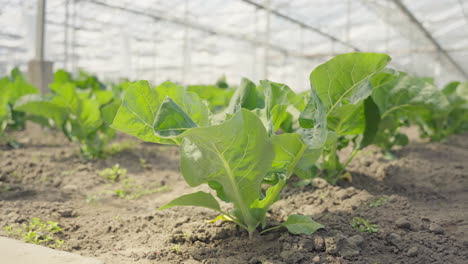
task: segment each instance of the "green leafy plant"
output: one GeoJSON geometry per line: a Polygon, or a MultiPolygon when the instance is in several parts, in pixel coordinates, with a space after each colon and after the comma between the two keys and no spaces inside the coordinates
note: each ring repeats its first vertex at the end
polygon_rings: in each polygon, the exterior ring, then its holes
{"type": "Polygon", "coordinates": [[[378,226],[378,225],[370,223],[369,221],[363,218],[359,217],[354,217],[352,220],[351,226],[361,232],[363,232],[374,233],[379,231],[378,226]]]}
{"type": "MultiPolygon", "coordinates": [[[[321,123],[327,127],[326,138],[318,165],[323,177],[333,184],[337,182],[343,174],[346,167],[360,150],[373,143],[380,118],[377,111],[377,107],[370,96],[373,89],[371,82],[371,78],[385,67],[391,58],[385,54],[371,53],[350,53],[337,56],[313,70],[310,76],[311,87],[316,96],[311,96],[310,111],[307,107],[301,115],[305,116],[316,115],[325,115],[326,121],[321,123]],[[353,143],[353,150],[349,158],[343,163],[339,160],[338,151],[353,143]]],[[[312,120],[305,122],[310,126],[318,124],[312,120]]],[[[309,164],[305,169],[314,165],[309,164]]]]}
{"type": "Polygon", "coordinates": [[[70,141],[78,143],[80,147],[80,151],[83,156],[87,158],[99,158],[104,156],[104,149],[106,145],[115,135],[115,131],[109,127],[121,102],[119,98],[114,98],[112,92],[102,91],[95,91],[91,93],[82,93],[76,90],[76,87],[71,83],[53,83],[61,85],[51,85],[54,94],[49,97],[42,97],[38,95],[33,95],[23,96],[15,105],[14,110],[23,112],[49,120],[49,124],[61,130],[70,141]]]}
{"type": "Polygon", "coordinates": [[[29,84],[21,73],[18,68],[14,68],[11,72],[10,76],[5,77],[0,80],[0,137],[4,136],[4,132],[7,127],[14,129],[23,129],[28,118],[24,113],[17,111],[13,109],[14,104],[18,101],[18,99],[25,95],[32,94],[38,94],[39,92],[36,88],[29,84]]]}
{"type": "Polygon", "coordinates": [[[375,144],[381,147],[384,151],[389,152],[394,145],[406,145],[409,141],[407,137],[399,131],[402,126],[408,126],[411,124],[418,124],[422,129],[423,133],[432,133],[434,138],[439,138],[443,137],[441,130],[449,108],[449,103],[443,94],[431,83],[422,78],[415,77],[401,72],[386,71],[378,74],[371,80],[374,86],[372,98],[378,107],[381,120],[379,126],[375,144]],[[433,132],[428,132],[430,128],[433,132]]]}
{"type": "Polygon", "coordinates": [[[207,101],[208,104],[211,111],[215,112],[219,112],[225,109],[229,103],[230,99],[236,90],[225,87],[222,88],[218,86],[212,85],[187,85],[187,91],[195,93],[202,99],[207,101]]]}
{"type": "Polygon", "coordinates": [[[106,168],[98,172],[98,175],[102,177],[104,179],[113,183],[125,177],[127,172],[127,170],[123,168],[122,167],[121,169],[119,164],[115,164],[112,168],[106,168]]]}
{"type": "MultiPolygon", "coordinates": [[[[208,108],[194,96],[173,86],[172,94],[176,99],[172,99],[165,88],[160,90],[160,86],[153,89],[146,83],[138,83],[128,88],[123,103],[114,120],[113,127],[138,137],[146,141],[180,145],[181,171],[187,183],[191,186],[206,184],[215,191],[219,199],[233,204],[234,208],[230,213],[223,210],[212,194],[205,192],[198,192],[182,196],[159,208],[164,209],[176,206],[198,206],[212,209],[221,214],[222,218],[236,223],[247,230],[251,238],[258,226],[266,227],[266,213],[271,205],[279,199],[280,193],[306,148],[300,135],[291,133],[276,135],[268,131],[260,118],[247,109],[241,109],[242,99],[237,105],[237,111],[228,115],[226,120],[217,125],[211,124],[208,108]],[[179,98],[189,97],[193,103],[189,105],[179,98]],[[261,184],[268,184],[271,186],[263,193],[261,184]]],[[[323,226],[307,218],[299,219],[294,217],[281,225],[287,228],[302,226],[303,233],[312,233],[323,226]]],[[[245,98],[236,94],[234,97],[245,98]]]]}
{"type": "Polygon", "coordinates": [[[48,246],[54,248],[60,248],[64,243],[64,241],[57,238],[57,234],[62,231],[62,229],[57,222],[50,221],[44,222],[39,218],[32,218],[28,224],[22,224],[21,227],[17,227],[10,225],[4,228],[7,233],[12,236],[22,238],[25,242],[30,243],[43,245],[48,246]]]}
{"type": "Polygon", "coordinates": [[[453,134],[463,133],[468,131],[468,83],[451,82],[442,89],[442,93],[448,101],[447,111],[447,115],[432,115],[425,119],[424,122],[420,122],[420,125],[423,129],[423,136],[427,136],[431,138],[431,140],[439,141],[453,134]]]}

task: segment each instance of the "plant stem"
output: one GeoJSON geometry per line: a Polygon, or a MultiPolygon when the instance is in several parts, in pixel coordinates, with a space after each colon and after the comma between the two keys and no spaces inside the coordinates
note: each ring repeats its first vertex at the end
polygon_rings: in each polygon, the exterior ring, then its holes
{"type": "Polygon", "coordinates": [[[346,168],[349,164],[360,151],[360,149],[354,149],[347,161],[345,162],[340,170],[337,174],[337,177],[343,173],[346,168]]]}
{"type": "Polygon", "coordinates": [[[254,232],[252,231],[248,231],[249,236],[249,240],[252,240],[253,238],[253,236],[254,232]]]}
{"type": "Polygon", "coordinates": [[[281,225],[277,225],[279,226],[275,226],[264,230],[259,233],[261,234],[266,233],[266,232],[277,229],[283,226],[281,225]]]}

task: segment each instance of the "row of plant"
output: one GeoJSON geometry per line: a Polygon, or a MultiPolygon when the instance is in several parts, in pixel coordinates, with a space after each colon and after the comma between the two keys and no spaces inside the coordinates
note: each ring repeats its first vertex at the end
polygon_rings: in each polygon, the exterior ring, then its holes
{"type": "MultiPolygon", "coordinates": [[[[118,130],[148,142],[176,145],[180,147],[180,164],[183,177],[190,186],[206,184],[215,192],[219,200],[232,204],[232,210],[224,210],[212,194],[201,191],[179,197],[160,209],[176,206],[201,206],[218,211],[220,219],[234,222],[246,229],[251,237],[259,226],[266,231],[266,213],[271,205],[279,199],[281,191],[293,174],[305,180],[319,176],[334,184],[345,175],[346,167],[360,150],[370,145],[377,145],[388,154],[394,145],[406,145],[409,138],[399,130],[404,126],[417,125],[423,137],[441,140],[452,134],[468,131],[468,83],[453,82],[440,91],[430,79],[417,77],[387,68],[390,57],[384,54],[370,53],[350,53],[337,56],[313,70],[310,76],[311,90],[296,95],[287,85],[264,80],[257,85],[245,78],[236,90],[228,86],[224,79],[212,86],[194,85],[185,87],[167,81],[155,87],[146,81],[130,82],[109,86],[96,85],[97,79],[85,78],[90,85],[83,87],[66,72],[56,72],[50,95],[38,96],[36,90],[8,101],[10,112],[61,130],[70,140],[78,143],[83,155],[90,157],[102,157],[106,145],[118,130]],[[346,147],[353,148],[350,156],[344,161],[339,158],[338,152],[346,147]]],[[[286,222],[274,228],[284,226],[292,233],[312,233],[323,226],[304,216],[291,215],[286,222]]],[[[15,82],[13,75],[7,81],[15,82]]]]}
{"type": "MultiPolygon", "coordinates": [[[[160,209],[176,206],[199,206],[212,209],[221,214],[218,218],[234,222],[246,229],[251,236],[260,225],[263,230],[266,226],[265,216],[269,207],[280,198],[281,191],[293,173],[305,179],[320,175],[333,184],[342,176],[347,165],[360,150],[374,143],[388,152],[394,145],[407,144],[407,137],[399,131],[402,126],[413,124],[420,126],[423,135],[439,140],[452,133],[464,131],[463,127],[467,110],[466,84],[451,84],[441,92],[430,81],[385,68],[391,58],[385,54],[365,53],[351,53],[338,56],[317,67],[310,75],[311,91],[305,94],[296,94],[286,85],[266,80],[257,85],[244,78],[224,111],[213,114],[203,101],[195,94],[180,86],[168,82],[154,88],[145,81],[134,83],[127,90],[124,98],[111,127],[146,141],[180,146],[181,171],[187,183],[194,187],[205,183],[215,191],[219,200],[233,204],[233,209],[229,212],[223,209],[211,193],[201,191],[179,197],[160,209]],[[354,150],[345,162],[339,160],[338,151],[348,146],[354,150]],[[461,102],[457,105],[448,103],[451,95],[461,102]]],[[[322,226],[303,216],[292,215],[281,225],[296,233],[311,233],[322,226]]]]}

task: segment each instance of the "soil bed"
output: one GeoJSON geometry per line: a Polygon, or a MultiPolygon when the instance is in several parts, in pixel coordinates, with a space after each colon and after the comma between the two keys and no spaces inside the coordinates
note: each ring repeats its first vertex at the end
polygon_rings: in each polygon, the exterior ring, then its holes
{"type": "Polygon", "coordinates": [[[108,263],[338,263],[447,263],[460,264],[468,262],[468,135],[453,136],[443,143],[415,143],[395,151],[398,160],[389,161],[384,159],[377,149],[367,148],[349,166],[353,183],[343,182],[334,187],[319,179],[305,187],[296,187],[291,184],[283,191],[283,199],[275,204],[269,214],[269,226],[282,221],[291,213],[309,215],[327,227],[312,235],[292,235],[281,229],[249,240],[247,234],[229,222],[206,223],[217,215],[209,210],[188,207],[158,211],[158,207],[182,194],[193,192],[184,181],[178,170],[178,153],[176,147],[139,143],[122,135],[117,141],[125,149],[103,160],[87,161],[78,157],[75,147],[60,134],[32,127],[12,135],[24,146],[18,149],[10,149],[0,145],[0,235],[9,236],[3,227],[27,222],[34,217],[58,222],[63,229],[58,236],[65,241],[61,249],[87,256],[94,256],[108,263]],[[128,172],[114,183],[98,175],[99,171],[113,166],[115,163],[128,172]],[[356,216],[376,225],[373,233],[360,231],[351,225],[356,216]]]}

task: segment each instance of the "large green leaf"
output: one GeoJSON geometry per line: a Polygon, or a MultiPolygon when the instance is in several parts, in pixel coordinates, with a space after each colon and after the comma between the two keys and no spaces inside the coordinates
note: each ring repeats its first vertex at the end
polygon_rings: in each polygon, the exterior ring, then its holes
{"type": "Polygon", "coordinates": [[[301,136],[298,134],[290,133],[286,133],[288,134],[274,135],[271,138],[274,148],[275,157],[272,163],[271,167],[271,171],[283,174],[286,179],[289,178],[295,166],[302,156],[307,147],[304,143],[301,136]]]}
{"type": "Polygon", "coordinates": [[[372,97],[379,109],[380,113],[382,119],[388,118],[397,119],[402,116],[406,116],[415,119],[421,118],[426,119],[431,118],[431,115],[443,115],[447,113],[449,106],[449,104],[446,98],[440,90],[432,84],[425,81],[426,80],[402,73],[400,73],[398,77],[389,82],[378,86],[373,90],[372,97]]]}
{"type": "Polygon", "coordinates": [[[354,104],[368,97],[372,90],[369,80],[372,75],[383,69],[391,59],[388,55],[375,53],[351,53],[339,55],[319,66],[312,71],[310,78],[312,88],[316,90],[319,97],[327,109],[329,114],[337,108],[344,104],[350,103],[354,104]]]}
{"type": "Polygon", "coordinates": [[[213,85],[192,85],[187,87],[187,91],[196,93],[201,99],[208,101],[210,109],[216,112],[221,110],[229,105],[229,102],[235,91],[236,90],[230,89],[223,89],[213,85]]]}
{"type": "Polygon", "coordinates": [[[316,232],[318,230],[324,228],[324,226],[323,225],[312,220],[310,217],[301,215],[289,215],[287,221],[284,222],[280,225],[287,228],[289,232],[293,233],[294,234],[312,234],[316,232]]]}
{"type": "Polygon", "coordinates": [[[97,130],[102,124],[101,115],[99,107],[99,103],[94,100],[88,99],[82,101],[82,110],[78,118],[81,128],[81,129],[85,134],[86,135],[91,133],[97,130]]]}
{"type": "Polygon", "coordinates": [[[183,93],[173,98],[171,97],[180,107],[198,126],[207,126],[211,124],[211,113],[207,105],[194,93],[184,91],[183,93]]]}
{"type": "Polygon", "coordinates": [[[0,89],[0,135],[2,135],[5,128],[6,128],[8,121],[9,120],[11,116],[10,109],[8,105],[9,98],[9,94],[6,92],[2,91],[1,86],[0,89]]]}
{"type": "Polygon", "coordinates": [[[93,92],[95,99],[98,103],[101,106],[105,105],[109,103],[113,100],[114,96],[113,92],[111,91],[97,90],[93,92]]]}
{"type": "Polygon", "coordinates": [[[20,78],[9,83],[6,88],[8,90],[9,96],[9,103],[13,105],[19,98],[25,95],[32,94],[38,94],[39,92],[35,87],[28,83],[24,80],[20,78]]]}
{"type": "Polygon", "coordinates": [[[202,191],[197,192],[181,196],[162,206],[158,209],[161,210],[178,206],[192,206],[203,207],[221,212],[220,206],[216,199],[210,194],[202,191]]]}
{"type": "Polygon", "coordinates": [[[361,140],[358,148],[361,149],[374,143],[378,130],[380,122],[380,116],[378,107],[373,100],[372,97],[368,97],[368,98],[364,100],[365,123],[365,130],[361,140]]]}
{"type": "Polygon", "coordinates": [[[180,140],[176,137],[187,129],[196,126],[206,126],[210,124],[210,120],[211,114],[208,108],[199,98],[195,93],[185,92],[183,88],[172,83],[166,82],[154,89],[145,81],[141,81],[133,84],[127,88],[123,102],[114,119],[112,126],[113,128],[137,137],[145,141],[166,144],[178,144],[180,140]]]}
{"type": "Polygon", "coordinates": [[[312,89],[310,93],[309,100],[303,111],[299,116],[299,120],[300,127],[297,131],[301,136],[307,147],[301,158],[298,162],[294,170],[295,174],[302,179],[311,178],[313,175],[312,169],[322,153],[322,149],[326,141],[328,132],[327,125],[326,109],[314,90],[312,89]]]}
{"type": "Polygon", "coordinates": [[[264,177],[270,169],[274,156],[273,146],[261,121],[253,113],[243,108],[231,118],[220,125],[205,127],[193,128],[185,132],[180,150],[181,160],[181,171],[187,183],[191,186],[195,186],[206,183],[216,190],[219,196],[234,203],[239,210],[239,218],[250,227],[258,225],[258,220],[253,219],[249,207],[254,201],[260,197],[261,185],[264,177]]]}
{"type": "Polygon", "coordinates": [[[461,98],[467,102],[468,102],[468,82],[466,82],[459,85],[458,86],[456,90],[456,94],[461,98]]]}
{"type": "Polygon", "coordinates": [[[277,179],[277,182],[267,190],[264,198],[255,202],[251,207],[263,208],[263,209],[267,210],[269,206],[278,200],[280,193],[288,179],[289,179],[294,169],[301,158],[307,147],[303,142],[301,137],[299,134],[287,133],[288,134],[274,135],[270,138],[273,144],[275,156],[271,166],[270,173],[274,175],[277,179]]]}
{"type": "Polygon", "coordinates": [[[81,110],[81,101],[76,91],[76,88],[74,84],[70,83],[65,83],[60,86],[60,88],[55,91],[57,96],[54,97],[52,101],[56,104],[63,107],[67,108],[70,112],[77,116],[80,114],[81,110]]]}
{"type": "MultiPolygon", "coordinates": [[[[295,101],[297,97],[295,93],[286,85],[279,83],[272,82],[267,80],[261,80],[260,84],[264,93],[265,106],[264,106],[267,124],[267,129],[270,135],[274,134],[274,133],[288,117],[288,112],[286,111],[289,105],[291,105],[295,101]]],[[[263,106],[259,105],[260,106],[256,108],[261,108],[263,106]]]]}
{"type": "Polygon", "coordinates": [[[159,143],[163,140],[154,133],[154,127],[153,127],[157,112],[160,106],[159,96],[154,88],[153,90],[147,81],[141,81],[134,83],[127,88],[123,101],[113,121],[112,126],[115,129],[134,136],[146,141],[159,143]]]}
{"type": "Polygon", "coordinates": [[[51,119],[55,122],[58,127],[61,127],[64,123],[67,117],[67,109],[50,101],[45,100],[39,95],[27,95],[20,98],[16,103],[13,110],[17,111],[24,112],[30,115],[43,117],[47,119],[51,119]]]}
{"type": "Polygon", "coordinates": [[[235,92],[230,101],[229,105],[226,112],[231,114],[237,111],[239,107],[244,108],[251,110],[258,108],[263,108],[263,101],[258,92],[256,87],[254,83],[247,79],[243,78],[239,87],[235,92]]]}
{"type": "Polygon", "coordinates": [[[114,98],[112,102],[106,105],[101,107],[101,111],[102,119],[103,123],[108,127],[111,125],[118,110],[122,102],[120,99],[116,98],[114,98]]]}
{"type": "Polygon", "coordinates": [[[364,106],[363,100],[359,103],[355,104],[346,104],[336,109],[329,115],[327,120],[328,128],[336,133],[341,136],[346,135],[358,135],[364,133],[366,125],[364,106]]]}
{"type": "Polygon", "coordinates": [[[190,128],[197,127],[197,125],[190,117],[187,113],[182,110],[182,108],[169,97],[166,97],[161,105],[156,117],[154,125],[155,132],[158,136],[162,137],[173,138],[175,139],[181,134],[190,128]]]}

